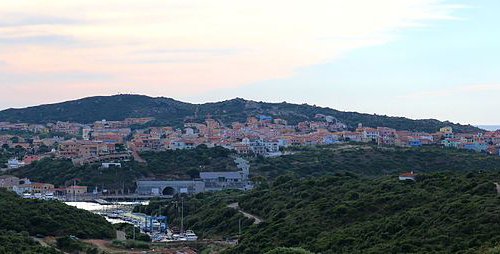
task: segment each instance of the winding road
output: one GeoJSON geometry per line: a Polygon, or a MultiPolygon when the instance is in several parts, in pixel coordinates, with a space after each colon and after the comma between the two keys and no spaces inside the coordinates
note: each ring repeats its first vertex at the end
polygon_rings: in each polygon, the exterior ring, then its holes
{"type": "Polygon", "coordinates": [[[263,222],[264,220],[254,215],[248,213],[240,209],[239,204],[236,202],[228,205],[227,207],[238,210],[238,211],[246,217],[249,218],[254,219],[253,225],[254,224],[259,224],[263,222]]]}

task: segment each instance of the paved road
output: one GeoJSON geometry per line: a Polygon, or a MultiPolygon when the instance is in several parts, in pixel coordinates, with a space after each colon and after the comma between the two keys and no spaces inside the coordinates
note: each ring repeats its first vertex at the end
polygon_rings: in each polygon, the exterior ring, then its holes
{"type": "Polygon", "coordinates": [[[240,209],[239,204],[236,202],[228,205],[229,208],[232,208],[237,210],[241,213],[246,217],[249,218],[254,219],[254,223],[252,224],[259,224],[263,222],[264,221],[260,218],[254,215],[248,213],[240,209]]]}

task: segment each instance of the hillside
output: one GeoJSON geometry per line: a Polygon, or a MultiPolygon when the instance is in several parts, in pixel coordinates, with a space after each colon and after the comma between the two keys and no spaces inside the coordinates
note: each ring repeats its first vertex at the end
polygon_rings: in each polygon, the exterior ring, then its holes
{"type": "Polygon", "coordinates": [[[73,235],[82,238],[114,238],[115,232],[111,224],[106,221],[103,217],[84,210],[82,210],[69,206],[58,201],[46,201],[25,199],[18,197],[15,193],[0,189],[0,231],[28,232],[30,235],[59,236],[73,235]]]}
{"type": "Polygon", "coordinates": [[[234,121],[245,121],[247,117],[262,114],[281,118],[287,120],[292,124],[302,121],[314,119],[315,114],[331,115],[353,129],[359,122],[371,127],[384,126],[404,130],[435,132],[441,127],[447,125],[451,126],[459,132],[481,131],[477,128],[469,125],[463,125],[439,121],[434,119],[416,120],[400,117],[392,117],[351,112],[346,112],[304,104],[278,103],[271,103],[250,101],[239,98],[220,102],[200,104],[192,104],[178,101],[168,98],[159,97],[155,98],[141,95],[116,95],[114,96],[104,96],[90,97],[77,100],[18,109],[9,109],[0,111],[0,121],[39,123],[44,123],[56,121],[69,121],[87,123],[104,119],[111,120],[122,120],[128,117],[153,117],[158,120],[151,124],[161,124],[179,126],[186,120],[193,121],[201,121],[209,114],[224,123],[229,124],[234,121]]]}
{"type": "Polygon", "coordinates": [[[104,169],[97,164],[92,165],[76,166],[69,160],[62,160],[47,158],[18,169],[6,173],[22,177],[27,177],[33,181],[48,182],[55,184],[57,186],[63,186],[76,178],[79,179],[79,184],[94,187],[104,187],[109,190],[119,190],[123,189],[133,191],[135,188],[135,180],[145,178],[168,179],[190,179],[199,177],[200,170],[209,171],[235,171],[236,167],[231,157],[232,151],[220,147],[208,148],[204,145],[191,150],[171,150],[157,153],[151,152],[144,153],[140,155],[148,161],[147,165],[131,162],[123,163],[122,168],[104,169]]]}
{"type": "Polygon", "coordinates": [[[386,147],[367,144],[352,143],[354,144],[347,144],[312,147],[301,147],[293,148],[292,154],[273,158],[258,158],[252,162],[252,173],[274,179],[279,176],[292,173],[300,177],[306,177],[330,175],[338,173],[348,172],[364,176],[378,176],[406,171],[427,172],[449,172],[475,170],[500,170],[500,157],[463,150],[442,148],[433,146],[417,148],[386,147]]]}
{"type": "MultiPolygon", "coordinates": [[[[238,231],[238,221],[242,218],[242,235],[240,244],[224,252],[243,254],[265,253],[279,247],[300,247],[315,253],[494,253],[500,242],[500,217],[496,209],[500,204],[493,182],[500,180],[500,175],[498,171],[487,173],[472,172],[464,173],[437,173],[421,175],[417,182],[399,181],[396,174],[373,179],[361,178],[348,174],[301,180],[287,176],[278,178],[271,187],[263,186],[251,192],[238,194],[230,193],[200,194],[185,201],[185,225],[206,238],[219,239],[236,235],[238,231]],[[228,203],[239,201],[240,208],[265,220],[257,225],[244,218],[235,210],[227,207],[228,203]]],[[[139,207],[135,210],[151,213],[157,211],[159,206],[166,207],[163,211],[168,214],[174,226],[179,224],[179,216],[175,202],[162,203],[152,202],[149,206],[139,207]]]]}
{"type": "MultiPolygon", "coordinates": [[[[349,172],[366,177],[372,177],[412,170],[419,172],[447,172],[477,170],[491,171],[500,169],[500,157],[459,150],[433,147],[413,148],[381,147],[365,144],[344,144],[327,146],[295,148],[292,154],[274,158],[250,158],[251,168],[251,175],[255,177],[264,177],[271,182],[281,175],[292,174],[298,177],[307,177],[333,175],[337,173],[349,172]]],[[[161,152],[151,152],[143,153],[142,157],[149,163],[145,166],[134,162],[125,163],[121,169],[103,169],[96,165],[75,166],[68,160],[45,159],[19,169],[8,172],[19,177],[27,177],[34,181],[48,182],[61,186],[75,178],[80,179],[80,184],[92,187],[99,186],[104,186],[109,190],[118,189],[133,190],[135,180],[144,178],[155,179],[190,179],[199,177],[199,171],[236,171],[231,151],[220,147],[208,148],[204,145],[191,150],[172,150],[161,152]]]]}
{"type": "Polygon", "coordinates": [[[256,191],[240,199],[240,205],[244,210],[258,215],[266,220],[266,224],[249,230],[245,235],[241,245],[230,253],[252,253],[256,249],[264,249],[276,246],[301,246],[313,252],[332,253],[382,253],[437,252],[454,253],[459,251],[468,252],[478,252],[484,248],[494,247],[500,239],[497,233],[500,229],[499,216],[495,209],[500,205],[493,183],[500,175],[496,172],[491,174],[433,174],[424,176],[416,183],[398,181],[396,176],[382,178],[374,180],[366,180],[343,176],[301,181],[296,179],[284,178],[276,183],[270,190],[256,191]]]}
{"type": "Polygon", "coordinates": [[[32,239],[26,234],[16,233],[12,231],[6,231],[0,230],[0,253],[17,253],[40,254],[62,254],[62,253],[53,248],[49,247],[44,247],[32,239]]]}

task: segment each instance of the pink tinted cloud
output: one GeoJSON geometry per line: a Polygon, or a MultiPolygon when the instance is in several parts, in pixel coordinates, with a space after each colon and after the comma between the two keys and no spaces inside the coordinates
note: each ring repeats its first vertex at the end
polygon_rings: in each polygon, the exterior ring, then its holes
{"type": "Polygon", "coordinates": [[[0,100],[10,98],[20,92],[37,104],[36,98],[50,99],[122,92],[144,93],[154,95],[180,96],[218,89],[227,89],[260,81],[291,76],[300,68],[329,61],[358,48],[386,43],[392,40],[393,32],[434,20],[449,19],[454,8],[437,0],[394,0],[362,1],[318,0],[313,3],[304,0],[294,1],[269,0],[241,1],[227,0],[197,1],[147,0],[143,1],[121,0],[100,1],[94,0],[79,0],[62,2],[34,0],[9,0],[0,2],[0,15],[8,19],[0,29],[0,42],[5,41],[0,50],[0,60],[9,64],[6,71],[19,75],[19,80],[0,85],[14,87],[0,95],[0,100]],[[38,80],[34,82],[23,79],[22,75],[54,75],[74,72],[103,74],[114,78],[97,81],[83,77],[79,80],[38,80]],[[58,91],[56,96],[50,91],[58,91]]]}

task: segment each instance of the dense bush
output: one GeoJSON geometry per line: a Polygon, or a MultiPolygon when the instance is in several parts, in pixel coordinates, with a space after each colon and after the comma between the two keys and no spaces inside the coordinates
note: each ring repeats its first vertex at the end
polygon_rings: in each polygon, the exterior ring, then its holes
{"type": "Polygon", "coordinates": [[[0,230],[10,230],[18,232],[26,231],[31,235],[58,236],[74,235],[80,238],[111,238],[115,236],[115,232],[111,224],[102,217],[93,213],[72,207],[58,201],[45,201],[19,198],[15,193],[0,189],[0,230]]]}
{"type": "MultiPolygon", "coordinates": [[[[316,253],[482,253],[495,253],[500,242],[500,215],[497,210],[500,205],[500,199],[497,194],[493,182],[500,180],[499,171],[491,172],[474,171],[421,174],[417,181],[399,181],[397,174],[370,179],[348,174],[339,174],[325,177],[301,179],[290,176],[279,177],[269,188],[258,188],[249,192],[228,192],[201,194],[185,199],[185,225],[206,238],[218,239],[222,237],[237,235],[238,221],[242,218],[242,234],[239,244],[225,253],[263,253],[281,250],[290,250],[278,248],[299,248],[316,253]],[[253,220],[246,219],[234,209],[230,209],[226,205],[239,201],[240,207],[245,211],[263,218],[264,222],[257,225],[252,224],[253,220]]],[[[138,207],[137,210],[153,214],[161,209],[162,213],[171,217],[171,223],[178,226],[179,204],[175,200],[151,202],[149,206],[138,207]]]]}
{"type": "Polygon", "coordinates": [[[129,193],[135,191],[135,180],[142,178],[173,179],[186,179],[199,178],[199,171],[219,171],[224,170],[228,171],[237,170],[232,158],[229,155],[233,153],[229,150],[221,147],[209,148],[205,146],[200,146],[192,150],[182,150],[159,152],[147,152],[142,154],[143,158],[148,161],[148,165],[144,165],[134,162],[123,163],[122,168],[113,168],[105,169],[96,164],[92,165],[76,166],[69,160],[52,159],[48,158],[16,170],[7,173],[22,177],[27,177],[34,181],[53,183],[57,186],[61,186],[72,184],[72,179],[79,179],[78,184],[89,186],[92,190],[94,187],[103,188],[112,191],[120,191],[124,188],[125,193],[129,193]]]}
{"type": "Polygon", "coordinates": [[[397,176],[368,179],[347,175],[301,180],[297,179],[277,180],[270,190],[256,190],[240,197],[240,206],[246,211],[261,216],[266,222],[258,226],[249,228],[244,234],[240,245],[229,253],[260,253],[256,250],[270,250],[275,246],[302,247],[312,252],[325,253],[398,253],[433,252],[448,253],[462,251],[466,253],[480,252],[500,244],[500,237],[497,233],[500,229],[500,215],[497,211],[500,201],[496,193],[494,184],[500,177],[499,172],[485,173],[439,173],[422,176],[416,183],[412,182],[398,181],[397,176]]]}
{"type": "Polygon", "coordinates": [[[237,170],[232,158],[230,156],[233,152],[230,150],[220,147],[209,148],[203,144],[194,149],[186,150],[170,150],[162,152],[147,152],[140,154],[148,163],[147,168],[149,172],[157,177],[165,179],[186,179],[199,178],[200,171],[233,171],[237,170]]]}
{"type": "Polygon", "coordinates": [[[39,254],[61,254],[61,252],[49,247],[44,247],[39,244],[29,237],[29,236],[26,232],[22,233],[18,233],[11,231],[0,230],[0,253],[4,254],[13,253],[39,254]]]}
{"type": "Polygon", "coordinates": [[[7,173],[22,177],[27,177],[33,181],[52,183],[58,186],[65,186],[73,184],[73,179],[79,179],[77,184],[89,186],[89,190],[95,187],[104,188],[110,190],[122,190],[125,186],[125,192],[129,191],[132,192],[135,188],[135,179],[147,174],[147,171],[141,166],[133,162],[125,163],[122,168],[102,168],[97,164],[92,165],[76,166],[69,160],[56,159],[46,158],[21,168],[7,173]]]}
{"type": "Polygon", "coordinates": [[[285,174],[292,173],[299,177],[306,177],[332,175],[339,173],[349,172],[364,176],[378,176],[408,171],[425,172],[430,172],[484,170],[500,170],[500,157],[452,149],[447,149],[436,147],[406,148],[390,147],[379,147],[374,145],[354,143],[356,144],[348,144],[314,147],[293,147],[292,154],[274,158],[263,158],[252,161],[251,173],[266,176],[269,180],[285,174]]]}
{"type": "Polygon", "coordinates": [[[301,248],[291,248],[279,247],[265,253],[268,254],[313,254],[313,253],[308,251],[301,248]]]}

